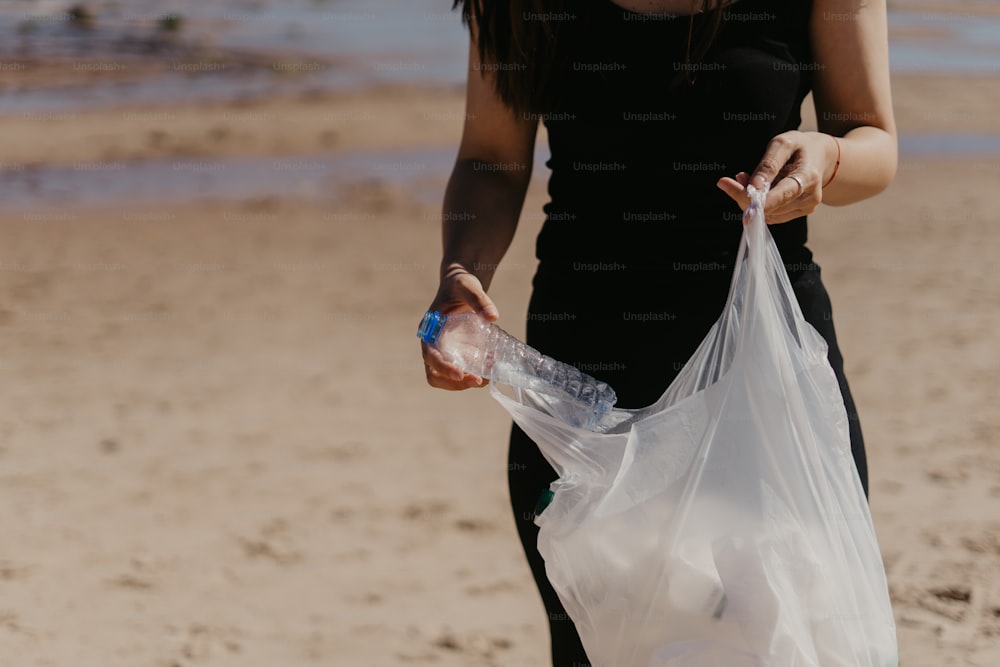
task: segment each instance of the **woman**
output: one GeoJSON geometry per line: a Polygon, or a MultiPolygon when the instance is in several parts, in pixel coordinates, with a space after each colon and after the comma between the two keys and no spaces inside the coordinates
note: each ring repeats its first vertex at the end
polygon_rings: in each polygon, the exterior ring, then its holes
{"type": "MultiPolygon", "coordinates": [[[[546,220],[537,240],[538,267],[528,314],[527,343],[608,383],[617,391],[619,407],[645,407],[660,396],[719,316],[724,305],[741,233],[740,210],[749,203],[745,186],[771,184],[764,211],[806,319],[824,335],[850,418],[852,452],[867,494],[867,473],[862,435],[834,333],[830,302],[806,241],[806,217],[822,202],[841,206],[875,195],[887,186],[896,172],[896,138],[890,98],[885,0],[734,0],[723,6],[708,0],[459,0],[472,35],[465,126],[459,154],[445,195],[440,289],[429,308],[446,313],[475,310],[494,320],[500,315],[485,291],[513,236],[530,178],[538,122],[547,127],[552,158],[546,220]],[[798,132],[800,103],[812,90],[819,131],[798,132]]],[[[546,579],[532,517],[534,504],[556,475],[531,441],[515,426],[510,437],[509,487],[517,528],[548,614],[554,667],[589,665],[575,628],[546,579]]],[[[434,387],[454,390],[483,386],[482,378],[466,375],[424,345],[427,380],[434,387]]]]}

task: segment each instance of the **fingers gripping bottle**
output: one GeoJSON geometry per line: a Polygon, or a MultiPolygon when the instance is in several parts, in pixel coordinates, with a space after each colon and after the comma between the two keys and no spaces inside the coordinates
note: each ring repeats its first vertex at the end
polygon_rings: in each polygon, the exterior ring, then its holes
{"type": "Polygon", "coordinates": [[[466,312],[447,315],[435,311],[426,313],[417,333],[422,341],[435,347],[452,363],[465,372],[489,379],[498,383],[537,391],[560,403],[565,409],[559,411],[574,426],[594,430],[609,413],[618,398],[611,387],[569,365],[542,354],[476,313],[466,312]]]}

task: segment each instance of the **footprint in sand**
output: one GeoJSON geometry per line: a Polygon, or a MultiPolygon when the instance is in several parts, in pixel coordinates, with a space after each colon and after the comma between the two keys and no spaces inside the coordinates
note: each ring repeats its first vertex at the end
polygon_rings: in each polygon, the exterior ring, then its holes
{"type": "Polygon", "coordinates": [[[236,654],[242,652],[242,634],[239,629],[232,627],[224,627],[195,623],[182,630],[173,626],[167,628],[173,634],[179,634],[180,645],[178,649],[179,656],[165,662],[166,667],[180,667],[194,661],[203,661],[225,655],[236,654]]]}
{"type": "Polygon", "coordinates": [[[472,532],[476,533],[489,532],[496,530],[494,523],[483,519],[471,518],[462,518],[454,521],[454,526],[459,530],[465,532],[472,532]]]}
{"type": "Polygon", "coordinates": [[[262,526],[257,537],[251,538],[239,538],[239,542],[245,556],[250,559],[268,559],[281,566],[287,566],[298,563],[304,559],[302,553],[290,546],[289,525],[286,520],[278,518],[262,526]]]}

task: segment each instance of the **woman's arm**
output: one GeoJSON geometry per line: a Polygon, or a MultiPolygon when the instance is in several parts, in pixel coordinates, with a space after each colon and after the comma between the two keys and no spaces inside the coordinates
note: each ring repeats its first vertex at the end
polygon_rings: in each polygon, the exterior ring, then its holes
{"type": "MultiPolygon", "coordinates": [[[[494,91],[494,75],[479,62],[473,27],[473,37],[470,50],[465,123],[458,156],[445,193],[442,219],[443,253],[440,272],[440,286],[430,308],[445,314],[466,311],[480,311],[491,321],[500,316],[492,301],[486,294],[498,264],[506,252],[513,238],[531,177],[535,139],[539,122],[532,115],[527,118],[505,106],[494,91]]],[[[483,385],[483,379],[462,372],[443,358],[434,348],[422,344],[427,381],[431,386],[454,390],[483,385]]]]}
{"type": "MultiPolygon", "coordinates": [[[[886,188],[894,178],[897,167],[897,143],[890,89],[886,8],[886,0],[815,0],[811,23],[811,37],[818,68],[814,81],[813,92],[819,131],[840,138],[841,163],[835,179],[822,191],[823,201],[832,205],[845,205],[873,196],[886,188]]],[[[824,173],[824,184],[832,173],[832,169],[824,173]]]]}
{"type": "Polygon", "coordinates": [[[465,125],[457,159],[445,193],[443,212],[443,255],[441,269],[442,280],[455,271],[466,271],[476,276],[487,289],[496,267],[511,243],[531,176],[538,120],[527,120],[503,104],[493,90],[493,74],[485,70],[479,61],[474,41],[470,50],[465,125]]]}
{"type": "Polygon", "coordinates": [[[897,161],[896,131],[891,102],[885,0],[815,0],[810,23],[810,33],[815,61],[813,92],[819,132],[790,131],[777,136],[769,144],[761,161],[752,175],[741,173],[735,179],[722,178],[718,185],[745,208],[749,201],[745,191],[747,182],[761,188],[765,182],[773,184],[767,199],[766,215],[769,224],[784,222],[809,214],[822,202],[834,205],[845,205],[873,196],[886,188],[895,176],[897,161]]]}

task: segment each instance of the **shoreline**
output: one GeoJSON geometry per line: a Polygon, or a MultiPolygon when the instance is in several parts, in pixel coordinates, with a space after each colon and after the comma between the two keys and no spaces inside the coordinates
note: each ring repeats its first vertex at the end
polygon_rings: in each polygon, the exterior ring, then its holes
{"type": "Polygon", "coordinates": [[[997,3],[986,0],[888,0],[888,10],[892,12],[911,13],[911,14],[922,13],[950,15],[979,16],[1000,16],[1000,7],[997,3]]]}
{"type": "MultiPolygon", "coordinates": [[[[0,132],[5,138],[4,165],[24,167],[67,165],[76,162],[129,161],[163,158],[283,157],[324,152],[333,155],[357,151],[458,146],[464,120],[464,92],[453,86],[383,85],[344,93],[302,93],[294,95],[170,105],[140,105],[82,111],[28,112],[0,115],[0,132]]],[[[959,129],[964,133],[1000,133],[1000,117],[993,112],[1000,104],[1000,76],[984,75],[896,74],[892,78],[895,113],[900,134],[946,132],[959,129]]],[[[815,117],[807,100],[803,115],[803,129],[815,128],[815,117]]]]}
{"type": "Polygon", "coordinates": [[[6,138],[4,163],[28,166],[56,165],[72,163],[178,157],[274,157],[326,151],[333,153],[370,149],[388,149],[398,146],[457,145],[461,130],[463,93],[450,88],[426,89],[415,86],[382,86],[371,90],[340,94],[303,94],[283,98],[129,107],[83,111],[24,113],[0,116],[0,131],[6,138]]]}

